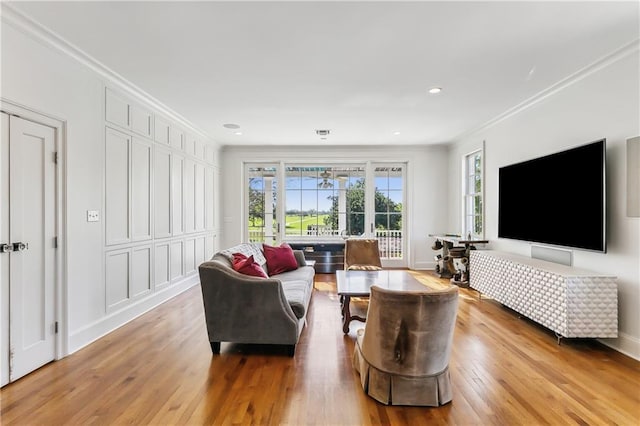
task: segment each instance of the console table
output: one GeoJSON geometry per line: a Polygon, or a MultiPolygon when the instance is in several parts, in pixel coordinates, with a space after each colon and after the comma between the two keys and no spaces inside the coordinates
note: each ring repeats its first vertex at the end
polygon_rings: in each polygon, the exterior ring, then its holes
{"type": "Polygon", "coordinates": [[[616,277],[514,254],[490,250],[476,250],[471,252],[470,263],[474,271],[470,278],[470,287],[490,297],[530,319],[555,332],[559,343],[561,338],[614,338],[618,336],[618,306],[616,277]]]}
{"type": "Polygon", "coordinates": [[[314,269],[318,273],[334,273],[335,271],[344,269],[344,241],[308,242],[301,242],[286,242],[294,249],[304,251],[306,259],[315,261],[314,269]]]}

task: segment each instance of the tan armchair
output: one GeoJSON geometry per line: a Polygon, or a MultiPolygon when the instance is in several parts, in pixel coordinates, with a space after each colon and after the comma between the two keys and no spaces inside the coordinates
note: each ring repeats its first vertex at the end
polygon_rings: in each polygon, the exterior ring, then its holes
{"type": "Polygon", "coordinates": [[[458,297],[458,288],[454,286],[442,291],[427,290],[423,292],[394,291],[372,286],[366,324],[364,330],[358,330],[353,359],[354,368],[359,372],[363,389],[369,396],[384,404],[390,405],[439,406],[452,401],[452,390],[448,368],[457,313],[458,297]]]}
{"type": "Polygon", "coordinates": [[[357,239],[348,239],[345,241],[344,258],[344,266],[345,270],[381,270],[382,267],[377,239],[357,239]]]}

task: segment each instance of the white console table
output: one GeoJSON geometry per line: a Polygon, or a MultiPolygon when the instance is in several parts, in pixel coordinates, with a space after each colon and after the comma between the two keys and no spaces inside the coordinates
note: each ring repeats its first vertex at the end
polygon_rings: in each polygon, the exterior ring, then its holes
{"type": "Polygon", "coordinates": [[[555,332],[559,342],[561,337],[574,338],[613,338],[618,336],[618,310],[616,277],[545,261],[508,253],[489,250],[477,250],[471,252],[470,263],[473,272],[470,276],[470,287],[480,292],[555,332]]]}

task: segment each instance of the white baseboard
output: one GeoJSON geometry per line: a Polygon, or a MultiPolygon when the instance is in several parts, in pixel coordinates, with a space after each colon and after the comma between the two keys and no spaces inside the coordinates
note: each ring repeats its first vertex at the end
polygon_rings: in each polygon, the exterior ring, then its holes
{"type": "Polygon", "coordinates": [[[109,315],[82,328],[69,336],[68,352],[65,356],[69,355],[92,343],[143,314],[183,292],[187,290],[195,285],[199,284],[199,275],[196,273],[175,284],[173,284],[152,295],[109,315]]]}
{"type": "Polygon", "coordinates": [[[599,339],[598,341],[607,346],[630,357],[640,361],[640,339],[621,332],[618,333],[619,337],[616,339],[599,339]]]}

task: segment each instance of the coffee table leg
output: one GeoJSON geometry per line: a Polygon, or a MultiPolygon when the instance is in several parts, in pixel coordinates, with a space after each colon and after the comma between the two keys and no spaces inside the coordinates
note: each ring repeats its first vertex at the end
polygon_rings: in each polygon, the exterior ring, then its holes
{"type": "Polygon", "coordinates": [[[343,328],[344,335],[349,333],[349,325],[351,321],[350,308],[350,297],[345,295],[343,295],[341,300],[342,306],[343,328]]]}

